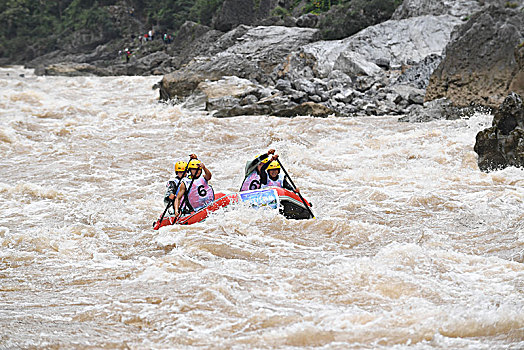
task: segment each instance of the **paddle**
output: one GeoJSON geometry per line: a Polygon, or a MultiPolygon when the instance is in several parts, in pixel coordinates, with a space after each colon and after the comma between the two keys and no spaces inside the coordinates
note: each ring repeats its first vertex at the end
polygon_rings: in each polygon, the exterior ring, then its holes
{"type": "MultiPolygon", "coordinates": [[[[169,206],[174,204],[174,199],[172,200],[170,200],[161,216],[157,222],[153,223],[153,226],[154,230],[158,230],[163,219],[169,207],[169,206]]],[[[174,193],[176,199],[176,194],[180,185],[181,184],[183,179],[186,175],[188,169],[189,163],[189,162],[188,162],[184,171],[182,177],[175,188],[174,193]]],[[[192,158],[190,158],[190,162],[191,161],[192,158]]]]}
{"type": "MultiPolygon", "coordinates": [[[[180,209],[181,205],[182,204],[184,199],[186,199],[186,206],[192,211],[194,210],[189,202],[188,197],[190,191],[192,186],[195,179],[195,177],[191,175],[192,179],[189,185],[186,189],[187,192],[184,194],[184,198],[181,202],[179,206],[180,209]]],[[[189,163],[188,164],[189,166],[189,163]]]]}
{"type": "MultiPolygon", "coordinates": [[[[291,178],[287,172],[278,158],[276,160],[280,166],[284,173],[288,178],[290,183],[296,191],[296,187],[291,178]]],[[[312,217],[312,218],[316,218],[315,217],[305,200],[300,193],[301,192],[295,192],[299,197],[312,217]]]]}

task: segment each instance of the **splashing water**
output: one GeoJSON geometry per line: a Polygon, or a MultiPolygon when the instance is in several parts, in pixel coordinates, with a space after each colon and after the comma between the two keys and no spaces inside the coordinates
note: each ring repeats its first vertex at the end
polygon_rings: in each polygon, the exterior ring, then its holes
{"type": "Polygon", "coordinates": [[[150,88],[160,77],[38,77],[19,67],[0,68],[0,329],[0,348],[289,348],[359,349],[404,348],[427,349],[524,349],[524,169],[509,168],[488,174],[479,172],[473,147],[476,133],[491,124],[492,115],[476,114],[471,119],[417,124],[397,123],[397,117],[335,118],[316,119],[307,116],[288,119],[260,115],[223,119],[157,102],[157,93],[150,88]],[[236,191],[241,186],[245,161],[273,147],[303,195],[314,204],[315,220],[289,221],[272,211],[241,207],[216,212],[204,222],[187,227],[169,226],[153,232],[151,225],[163,211],[163,194],[174,163],[195,152],[212,172],[214,191],[236,191]]]}

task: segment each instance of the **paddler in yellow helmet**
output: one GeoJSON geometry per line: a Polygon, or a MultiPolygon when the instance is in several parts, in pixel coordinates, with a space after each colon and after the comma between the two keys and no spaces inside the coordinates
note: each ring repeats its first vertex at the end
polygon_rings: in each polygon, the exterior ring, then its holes
{"type": "MultiPolygon", "coordinates": [[[[166,187],[167,187],[164,197],[164,203],[166,206],[174,200],[175,196],[179,189],[179,185],[182,180],[189,172],[187,168],[187,162],[183,161],[177,161],[174,165],[174,177],[168,180],[166,187]]],[[[173,210],[170,210],[170,213],[173,214],[173,210]]]]}
{"type": "Polygon", "coordinates": [[[272,156],[271,161],[263,164],[260,171],[260,180],[262,188],[269,187],[279,187],[287,189],[294,192],[298,193],[300,192],[299,188],[295,188],[290,184],[286,175],[281,173],[281,167],[278,161],[277,162],[278,156],[276,154],[272,156]]]}
{"type": "Polygon", "coordinates": [[[275,153],[275,149],[271,149],[266,153],[262,154],[255,157],[255,159],[250,162],[246,163],[245,173],[245,177],[241,187],[240,191],[255,190],[261,188],[260,177],[260,170],[263,164],[269,162],[269,156],[275,153]]]}
{"type": "Polygon", "coordinates": [[[209,184],[212,174],[206,166],[194,155],[188,164],[189,176],[183,179],[175,199],[174,206],[174,213],[177,217],[180,213],[180,206],[183,200],[185,206],[191,211],[197,211],[206,206],[214,200],[214,192],[212,188],[209,184]]]}

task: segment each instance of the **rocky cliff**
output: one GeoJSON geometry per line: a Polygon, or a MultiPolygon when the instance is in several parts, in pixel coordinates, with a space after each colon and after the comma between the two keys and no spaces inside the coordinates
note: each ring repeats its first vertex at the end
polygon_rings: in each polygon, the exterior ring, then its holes
{"type": "Polygon", "coordinates": [[[215,112],[215,116],[232,116],[242,114],[270,114],[288,116],[303,110],[300,106],[323,106],[315,111],[323,111],[323,115],[392,114],[405,114],[411,106],[423,104],[425,86],[434,67],[440,62],[441,54],[449,40],[452,30],[462,22],[454,16],[435,16],[429,15],[389,21],[367,28],[349,38],[332,41],[319,40],[318,29],[275,26],[252,27],[241,25],[209,44],[207,52],[201,50],[184,66],[174,72],[164,76],[159,86],[162,99],[189,98],[189,104],[215,112]],[[206,90],[198,85],[206,81],[222,82],[227,85],[231,76],[249,80],[258,88],[254,93],[251,89],[240,95],[207,98],[201,94],[206,90]]]}
{"type": "Polygon", "coordinates": [[[472,104],[487,106],[497,108],[511,90],[521,94],[524,93],[522,62],[522,47],[524,43],[524,12],[514,9],[494,6],[490,6],[474,14],[465,24],[461,26],[452,34],[452,38],[445,51],[445,57],[431,77],[426,93],[426,100],[432,100],[444,97],[450,100],[456,105],[465,106],[472,104]]]}
{"type": "Polygon", "coordinates": [[[162,100],[176,99],[193,108],[204,109],[222,117],[243,114],[268,114],[290,116],[314,110],[315,115],[377,115],[390,114],[407,115],[401,120],[420,121],[451,116],[454,107],[478,104],[496,107],[511,89],[520,93],[523,83],[523,1],[513,2],[494,0],[461,0],[457,1],[405,0],[389,20],[364,29],[355,34],[340,40],[321,40],[320,19],[311,14],[297,18],[290,16],[272,16],[278,6],[290,6],[290,1],[263,0],[255,1],[226,0],[213,21],[213,28],[187,21],[180,29],[172,44],[164,44],[160,40],[134,44],[130,49],[134,53],[128,62],[107,55],[110,50],[117,51],[110,43],[100,45],[91,53],[62,55],[60,60],[34,60],[38,74],[83,75],[155,74],[164,76],[158,85],[162,100]],[[247,89],[229,94],[231,84],[236,82],[247,89]]]}

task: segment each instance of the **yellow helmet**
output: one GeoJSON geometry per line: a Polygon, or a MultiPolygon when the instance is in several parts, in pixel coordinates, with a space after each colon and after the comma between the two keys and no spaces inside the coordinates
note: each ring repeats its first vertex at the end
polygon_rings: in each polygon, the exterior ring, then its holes
{"type": "MultiPolygon", "coordinates": [[[[269,157],[266,158],[261,161],[263,163],[267,163],[269,161],[269,157]]],[[[264,154],[260,154],[256,156],[255,159],[257,159],[264,154]]]]}
{"type": "Polygon", "coordinates": [[[199,169],[199,164],[201,164],[201,161],[196,159],[193,159],[189,162],[188,169],[199,169]]]}
{"type": "Polygon", "coordinates": [[[281,168],[279,163],[276,161],[272,161],[267,168],[267,170],[278,169],[280,169],[281,168]]]}
{"type": "Polygon", "coordinates": [[[179,161],[175,163],[175,172],[182,172],[186,170],[187,163],[184,161],[179,161]]]}

